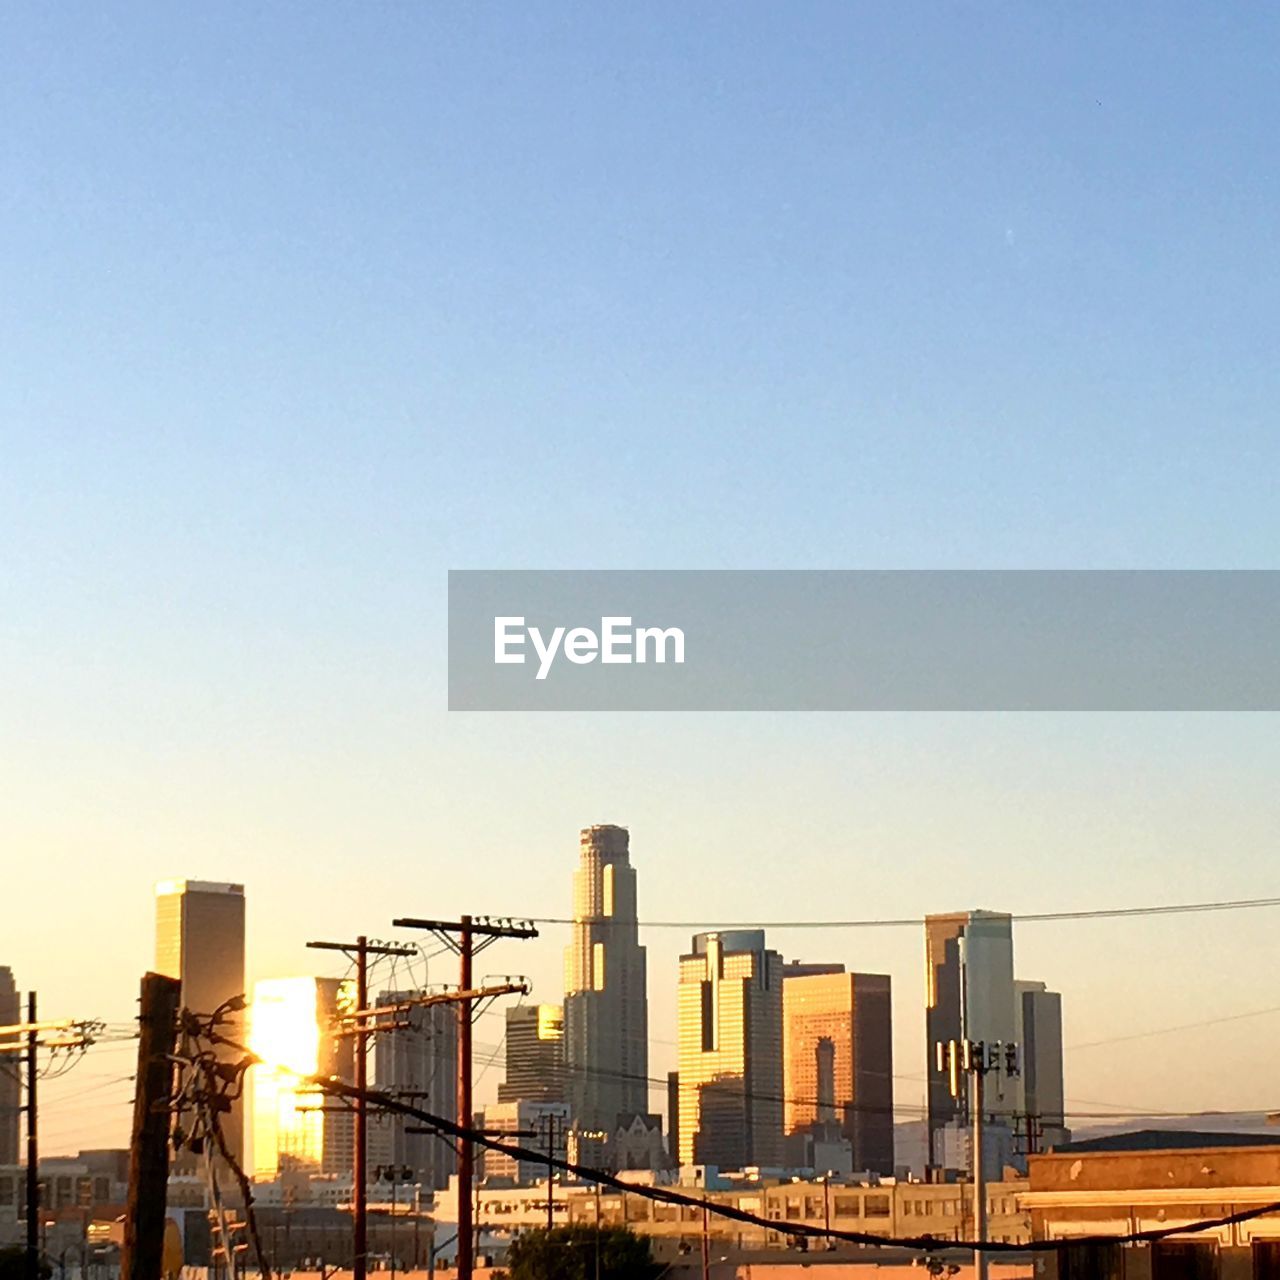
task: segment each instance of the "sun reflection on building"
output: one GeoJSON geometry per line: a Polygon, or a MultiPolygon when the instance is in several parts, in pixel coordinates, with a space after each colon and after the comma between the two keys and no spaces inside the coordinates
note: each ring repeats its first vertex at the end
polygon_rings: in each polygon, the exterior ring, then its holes
{"type": "Polygon", "coordinates": [[[348,979],[303,977],[262,980],[255,984],[251,1018],[251,1047],[261,1061],[252,1071],[253,1119],[253,1164],[255,1177],[273,1178],[282,1171],[303,1170],[324,1173],[347,1172],[352,1164],[354,1133],[351,1115],[323,1109],[324,1100],[302,1077],[324,1074],[351,1083],[354,1075],[354,1038],[340,1035],[343,1018],[353,1010],[354,986],[348,979]]]}

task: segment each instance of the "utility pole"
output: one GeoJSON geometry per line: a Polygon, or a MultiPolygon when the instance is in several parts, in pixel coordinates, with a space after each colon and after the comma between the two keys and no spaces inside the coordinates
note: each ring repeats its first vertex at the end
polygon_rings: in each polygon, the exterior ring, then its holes
{"type": "Polygon", "coordinates": [[[139,1021],[140,1028],[130,1154],[127,1211],[125,1219],[121,1280],[160,1280],[162,1270],[167,1184],[169,1168],[170,1108],[174,1078],[173,1057],[181,992],[181,980],[151,972],[142,978],[139,1021]]]}
{"type": "MultiPolygon", "coordinates": [[[[531,938],[539,935],[531,924],[464,915],[454,922],[415,918],[396,918],[392,927],[430,931],[459,955],[460,971],[460,995],[473,989],[473,960],[476,953],[500,938],[531,938]]],[[[458,1140],[457,1280],[473,1280],[475,1249],[471,1187],[474,1175],[474,1150],[468,1137],[458,1140]]],[[[469,1129],[473,1123],[472,1078],[472,1028],[476,1010],[473,1001],[463,1000],[458,1003],[459,1061],[456,1098],[459,1124],[469,1129]]],[[[365,1280],[361,1275],[353,1280],[365,1280]]]]}
{"type": "Polygon", "coordinates": [[[547,1144],[547,1232],[554,1230],[554,1164],[556,1116],[548,1113],[544,1118],[547,1126],[546,1136],[547,1144]]]}
{"type": "Polygon", "coordinates": [[[404,957],[416,954],[416,948],[371,942],[361,934],[354,943],[308,942],[308,948],[340,951],[354,958],[356,969],[356,1010],[354,1016],[355,1085],[356,1089],[353,1171],[353,1280],[367,1280],[367,1219],[368,1215],[367,1156],[368,1105],[365,1095],[367,1091],[367,1057],[368,1039],[372,1031],[368,995],[368,963],[370,957],[398,956],[404,957]]]}
{"type": "Polygon", "coordinates": [[[600,1280],[600,1243],[601,1221],[601,1184],[597,1181],[594,1187],[595,1211],[595,1233],[594,1280],[600,1280]]]}
{"type": "Polygon", "coordinates": [[[701,1268],[702,1280],[709,1280],[710,1274],[710,1249],[709,1226],[709,1213],[705,1194],[704,1193],[702,1208],[701,1241],[701,1268]]]}
{"type": "MultiPolygon", "coordinates": [[[[472,1199],[474,1152],[470,1139],[463,1139],[460,1145],[458,1162],[459,1212],[457,1257],[459,1280],[471,1280],[474,1263],[475,1244],[473,1226],[472,1199]],[[465,1231],[462,1210],[463,1203],[467,1206],[465,1231]]],[[[456,1087],[456,1106],[460,1124],[469,1129],[473,1124],[473,1016],[468,1004],[458,1004],[459,1072],[456,1087]]],[[[460,967],[459,985],[461,990],[470,990],[473,985],[474,938],[470,915],[463,915],[459,923],[458,944],[460,967]]]]}
{"type": "MultiPolygon", "coordinates": [[[[971,1101],[973,1126],[972,1137],[972,1170],[973,1180],[975,1240],[980,1244],[986,1242],[987,1228],[985,1177],[983,1154],[983,1118],[985,1069],[977,1068],[972,1070],[971,1101]]],[[[974,1250],[975,1280],[987,1280],[987,1259],[984,1252],[974,1250]]],[[[977,1057],[981,1059],[985,1056],[980,1045],[977,1057]]]]}
{"type": "Polygon", "coordinates": [[[28,995],[27,1021],[31,1029],[27,1032],[27,1060],[26,1157],[27,1161],[26,1180],[27,1206],[26,1231],[26,1280],[40,1280],[39,1255],[39,1201],[38,1154],[38,1099],[37,1095],[39,1034],[37,1028],[37,994],[32,990],[28,995]]]}
{"type": "Polygon", "coordinates": [[[987,1280],[987,1257],[981,1246],[986,1242],[987,1224],[983,1148],[985,1077],[989,1072],[1013,1077],[1019,1074],[1018,1047],[1012,1042],[936,1041],[937,1070],[948,1074],[952,1098],[959,1099],[963,1092],[960,1087],[962,1075],[970,1077],[967,1093],[972,1121],[972,1152],[971,1161],[974,1202],[974,1256],[975,1280],[987,1280]]]}
{"type": "MultiPolygon", "coordinates": [[[[101,1022],[87,1020],[38,1023],[37,1018],[37,997],[35,992],[28,992],[26,1022],[0,1026],[0,1056],[12,1054],[25,1060],[27,1101],[21,1109],[26,1112],[26,1242],[24,1274],[27,1280],[39,1280],[40,1256],[38,1106],[39,1050],[46,1049],[53,1051],[83,1049],[94,1043],[95,1035],[104,1028],[101,1022]]],[[[21,1066],[14,1069],[14,1075],[21,1081],[21,1066]]]]}

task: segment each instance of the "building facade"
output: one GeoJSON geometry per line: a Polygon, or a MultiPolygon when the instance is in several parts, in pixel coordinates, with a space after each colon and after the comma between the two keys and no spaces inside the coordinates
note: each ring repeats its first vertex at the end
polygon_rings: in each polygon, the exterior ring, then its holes
{"type": "Polygon", "coordinates": [[[767,949],[762,929],[695,935],[690,953],[681,957],[678,996],[679,1077],[677,1160],[681,1164],[709,1164],[724,1169],[780,1165],[783,1160],[783,964],[778,953],[767,949]]]}
{"type": "Polygon", "coordinates": [[[646,954],[638,939],[636,873],[629,860],[629,834],[624,827],[597,824],[580,832],[580,862],[574,876],[572,939],[565,955],[564,1052],[573,1118],[581,1130],[608,1134],[621,1115],[647,1111],[648,1036],[646,954]]]}
{"type": "Polygon", "coordinates": [[[929,1164],[952,1168],[956,1152],[970,1149],[960,1135],[971,1119],[968,1095],[969,1079],[963,1072],[958,1076],[959,1096],[952,1098],[948,1073],[939,1070],[934,1046],[952,1040],[1018,1044],[1020,1073],[990,1072],[984,1079],[984,1113],[993,1128],[1005,1128],[1016,1163],[1023,1168],[1028,1154],[1065,1140],[1061,997],[1041,982],[1015,981],[1011,916],[1002,913],[977,911],[926,917],[926,1037],[929,1164]]]}
{"type": "MultiPolygon", "coordinates": [[[[533,1151],[549,1153],[555,1159],[566,1160],[569,1147],[570,1113],[566,1102],[519,1101],[491,1104],[483,1109],[483,1128],[488,1135],[496,1137],[509,1133],[513,1145],[533,1151]]],[[[486,1148],[477,1148],[485,1181],[499,1181],[512,1186],[527,1186],[547,1179],[549,1169],[545,1163],[519,1160],[514,1156],[486,1148]]]]}
{"type": "Polygon", "coordinates": [[[1272,1280],[1280,1265],[1280,1179],[1280,1144],[1256,1135],[1141,1131],[1068,1146],[1062,1151],[1030,1158],[1029,1189],[1022,1197],[1036,1240],[1082,1241],[1075,1246],[1046,1252],[1045,1280],[1272,1280]],[[1095,1241],[1097,1237],[1146,1231],[1170,1233],[1155,1242],[1125,1247],[1095,1241]],[[1259,1215],[1198,1230],[1185,1230],[1195,1224],[1253,1212],[1259,1215]]]}
{"type": "MultiPolygon", "coordinates": [[[[1009,1042],[1015,1039],[1015,1001],[1013,967],[1012,919],[1008,914],[983,911],[926,917],[926,1025],[927,1105],[931,1164],[942,1164],[941,1131],[950,1124],[969,1120],[968,1079],[962,1074],[959,1079],[959,1097],[952,1098],[948,1074],[938,1070],[934,1047],[939,1042],[960,1041],[1009,1042]]],[[[1019,1099],[1006,1077],[990,1075],[984,1083],[986,1105],[991,1111],[1015,1111],[1019,1099]]]]}
{"type": "Polygon", "coordinates": [[[1060,994],[1048,990],[1044,982],[1017,981],[1015,985],[1016,1005],[1016,1040],[1020,1047],[1021,1075],[1019,1082],[1020,1108],[1025,1122],[1026,1154],[1035,1154],[1066,1142],[1070,1135],[1065,1126],[1065,1096],[1063,1056],[1062,1004],[1060,994]]]}
{"type": "Polygon", "coordinates": [[[351,1113],[323,1109],[325,1098],[298,1077],[324,1074],[351,1084],[354,1080],[354,1037],[341,1034],[343,1017],[354,1010],[354,986],[348,979],[301,977],[262,980],[255,984],[252,1008],[250,1046],[261,1061],[251,1069],[253,1100],[253,1169],[256,1177],[270,1179],[289,1172],[333,1174],[351,1171],[354,1157],[354,1122],[351,1113]]]}
{"type": "Polygon", "coordinates": [[[562,1006],[548,1004],[515,1005],[506,1010],[505,1045],[505,1079],[498,1089],[498,1101],[507,1102],[523,1099],[535,1101],[567,1101],[564,1049],[564,1012],[562,1006]]]}
{"type": "MultiPolygon", "coordinates": [[[[458,1033],[458,1006],[454,1003],[403,1008],[396,1017],[409,1025],[374,1034],[374,1087],[443,1118],[457,1121],[458,1033]]],[[[438,1135],[408,1132],[422,1123],[401,1115],[374,1114],[369,1127],[368,1146],[370,1170],[382,1169],[412,1170],[412,1180],[427,1188],[443,1188],[456,1168],[456,1153],[452,1144],[438,1135]]],[[[376,1007],[385,1008],[410,1001],[421,993],[409,991],[380,992],[375,1001],[376,1007]]]]}
{"type": "MultiPolygon", "coordinates": [[[[180,980],[182,1006],[194,1012],[209,1016],[229,1001],[245,995],[245,894],[241,884],[180,879],[160,882],[156,887],[155,971],[180,980]]],[[[245,1144],[243,1105],[237,1099],[221,1124],[232,1157],[242,1162],[245,1144]]],[[[244,1043],[244,1014],[227,1012],[218,1030],[231,1040],[244,1043]]],[[[194,1157],[184,1151],[175,1158],[175,1165],[180,1168],[194,1164],[194,1157]]],[[[226,1046],[223,1051],[228,1060],[239,1057],[237,1050],[226,1046]]]]}
{"type": "Polygon", "coordinates": [[[834,1131],[849,1142],[853,1169],[890,1175],[894,1172],[891,981],[887,975],[845,973],[842,966],[789,966],[785,966],[783,983],[785,1132],[788,1136],[806,1132],[819,1139],[834,1131]]]}
{"type": "MultiPolygon", "coordinates": [[[[0,1166],[17,1164],[19,1159],[20,1125],[23,1101],[19,1055],[7,1053],[0,1056],[0,1166]]],[[[23,1022],[20,998],[12,970],[6,966],[0,966],[0,1026],[14,1026],[23,1022]]]]}

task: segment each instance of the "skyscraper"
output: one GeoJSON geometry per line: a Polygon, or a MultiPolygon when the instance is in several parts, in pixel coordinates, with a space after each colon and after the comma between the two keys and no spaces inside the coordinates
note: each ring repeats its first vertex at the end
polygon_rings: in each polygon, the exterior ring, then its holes
{"type": "Polygon", "coordinates": [[[1061,995],[1048,990],[1044,982],[1016,981],[1015,985],[1016,1007],[1016,1039],[1020,1047],[1021,1066],[1019,1111],[1024,1113],[1029,1152],[1044,1151],[1048,1146],[1066,1141],[1061,995]]]}
{"type": "Polygon", "coordinates": [[[836,1131],[851,1144],[853,1168],[892,1175],[894,1171],[891,984],[889,976],[843,972],[843,966],[787,966],[783,979],[785,1133],[836,1131]]]}
{"type": "MultiPolygon", "coordinates": [[[[0,1055],[0,1166],[17,1164],[19,1159],[20,1121],[22,1110],[22,1091],[19,1056],[14,1054],[0,1055]]],[[[12,971],[8,966],[0,966],[0,1026],[12,1026],[22,1022],[20,998],[12,971]]]]}
{"type": "Polygon", "coordinates": [[[506,1010],[505,1062],[505,1080],[498,1088],[498,1101],[503,1103],[521,1100],[567,1102],[564,1054],[564,1014],[562,1006],[546,1004],[514,1005],[506,1010]]]}
{"type": "MultiPolygon", "coordinates": [[[[243,885],[191,880],[164,881],[156,885],[156,971],[181,980],[181,1005],[194,1012],[209,1015],[229,1000],[245,994],[245,901],[243,885]]],[[[233,1158],[241,1161],[244,1149],[244,1124],[242,1103],[238,1099],[221,1123],[233,1158]]],[[[226,1015],[219,1031],[234,1041],[243,1042],[243,1017],[239,1012],[226,1015]]],[[[175,1162],[180,1169],[191,1162],[190,1154],[184,1151],[175,1162]]],[[[230,1060],[239,1057],[234,1048],[223,1051],[230,1060]]]]}
{"type": "MultiPolygon", "coordinates": [[[[1011,916],[1001,913],[974,911],[926,917],[926,1025],[927,1101],[930,1163],[939,1163],[941,1147],[938,1134],[949,1122],[969,1120],[967,1076],[960,1075],[960,1097],[951,1097],[948,1073],[938,1071],[934,1047],[937,1042],[959,1041],[1008,1042],[1016,1038],[1011,916]]],[[[984,1086],[985,1110],[1013,1112],[1017,1102],[1015,1085],[1007,1076],[993,1073],[987,1077],[984,1086]]]]}
{"type": "MultiPolygon", "coordinates": [[[[458,1031],[457,1006],[450,1003],[406,1008],[399,1016],[410,1025],[374,1034],[374,1077],[377,1089],[403,1097],[407,1102],[451,1121],[457,1117],[458,1031]]],[[[447,1186],[449,1175],[456,1171],[456,1153],[451,1143],[437,1135],[406,1132],[422,1125],[402,1115],[381,1115],[372,1122],[369,1135],[369,1167],[382,1165],[413,1169],[417,1181],[440,1190],[447,1186]]],[[[383,992],[376,998],[376,1006],[385,1007],[413,998],[414,992],[383,992]]]]}
{"type": "Polygon", "coordinates": [[[678,999],[679,1082],[677,1159],[680,1164],[712,1164],[724,1169],[781,1164],[783,1144],[783,967],[779,954],[766,948],[763,930],[695,934],[691,953],[681,957],[678,999]]]}
{"type": "Polygon", "coordinates": [[[340,1016],[354,1009],[354,983],[336,978],[299,977],[263,980],[254,984],[250,1046],[261,1061],[251,1069],[254,1105],[253,1166],[255,1176],[270,1179],[282,1172],[350,1173],[354,1156],[354,1124],[351,1114],[320,1109],[325,1099],[298,1077],[324,1074],[352,1084],[354,1077],[354,1037],[338,1035],[340,1016]]]}
{"type": "Polygon", "coordinates": [[[574,875],[573,933],[565,955],[565,1056],[573,1118],[580,1131],[612,1133],[620,1115],[647,1111],[647,1019],[646,952],[638,942],[636,874],[629,862],[629,831],[609,824],[585,828],[580,835],[580,863],[574,875]]]}

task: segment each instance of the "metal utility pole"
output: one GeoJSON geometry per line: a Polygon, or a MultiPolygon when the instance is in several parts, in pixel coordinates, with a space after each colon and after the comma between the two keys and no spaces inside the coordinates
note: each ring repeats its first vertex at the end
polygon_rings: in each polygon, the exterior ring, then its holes
{"type": "Polygon", "coordinates": [[[353,1280],[367,1280],[367,1228],[368,1206],[367,1152],[368,1115],[367,1090],[367,1057],[368,1039],[374,1028],[370,1025],[368,991],[368,963],[370,957],[398,956],[404,957],[416,954],[416,948],[370,942],[366,936],[360,935],[352,944],[328,942],[308,942],[308,948],[341,951],[354,959],[356,967],[356,1005],[354,1035],[356,1101],[353,1170],[353,1280]]]}
{"type": "MultiPolygon", "coordinates": [[[[500,938],[531,938],[539,935],[531,924],[464,915],[454,922],[409,917],[393,919],[393,927],[428,931],[434,934],[458,954],[460,965],[460,994],[473,990],[473,960],[476,953],[500,938]]],[[[472,1280],[475,1254],[474,1223],[471,1189],[474,1176],[474,1151],[470,1140],[462,1137],[458,1142],[457,1280],[472,1280]]],[[[473,1001],[463,1000],[458,1004],[459,1060],[457,1087],[458,1124],[468,1128],[472,1125],[472,1026],[476,1010],[473,1001]]],[[[359,1275],[353,1280],[365,1280],[359,1275]]]]}
{"type": "Polygon", "coordinates": [[[961,1096],[961,1075],[969,1076],[968,1096],[972,1123],[972,1152],[971,1161],[974,1202],[974,1256],[975,1280],[987,1280],[987,1257],[981,1246],[986,1240],[987,1228],[986,1197],[983,1154],[985,1076],[989,1073],[1017,1076],[1019,1072],[1017,1044],[1011,1042],[936,1041],[937,1070],[949,1075],[951,1096],[957,1099],[961,1096]]]}
{"type": "Polygon", "coordinates": [[[140,1030],[130,1152],[128,1192],[121,1280],[160,1280],[162,1271],[167,1183],[169,1169],[170,1105],[172,1101],[174,1076],[173,1060],[181,992],[181,980],[151,972],[142,978],[139,1021],[140,1030]]]}
{"type": "Polygon", "coordinates": [[[26,1244],[26,1280],[40,1280],[39,1255],[39,1199],[38,1156],[38,1099],[37,1095],[39,1034],[37,1029],[37,994],[33,991],[28,993],[28,1007],[27,1020],[31,1028],[27,1035],[27,1144],[26,1192],[27,1196],[26,1244]]]}
{"type": "MultiPolygon", "coordinates": [[[[971,1102],[973,1125],[972,1140],[973,1148],[972,1162],[973,1179],[975,1240],[980,1244],[986,1241],[987,1231],[985,1176],[983,1156],[983,1118],[985,1069],[974,1069],[972,1074],[971,1093],[971,1102]]],[[[987,1260],[985,1252],[974,1250],[975,1280],[987,1280],[987,1260]]],[[[984,1056],[979,1045],[979,1059],[984,1056]]]]}

